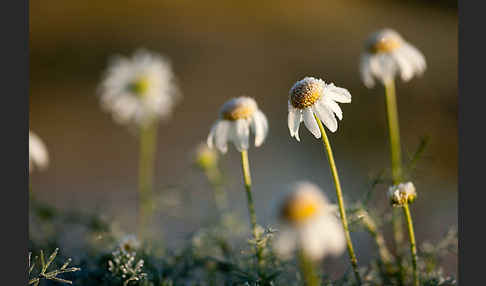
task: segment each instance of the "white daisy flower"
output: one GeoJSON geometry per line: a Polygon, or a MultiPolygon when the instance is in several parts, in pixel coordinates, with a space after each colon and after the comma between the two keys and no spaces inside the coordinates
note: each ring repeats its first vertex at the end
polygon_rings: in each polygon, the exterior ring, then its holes
{"type": "Polygon", "coordinates": [[[395,31],[391,29],[382,29],[370,35],[365,44],[365,51],[361,54],[360,71],[361,77],[366,87],[371,88],[375,83],[374,78],[380,80],[384,85],[395,78],[397,72],[403,81],[409,81],[415,75],[420,75],[426,70],[426,62],[422,53],[416,48],[406,41],[395,31]]]}
{"type": "Polygon", "coordinates": [[[207,145],[212,149],[214,144],[218,150],[224,154],[227,152],[227,141],[233,142],[236,148],[240,152],[249,148],[250,129],[255,135],[255,146],[258,147],[264,142],[268,132],[268,122],[266,117],[263,112],[259,110],[256,101],[249,97],[242,96],[230,100],[224,103],[220,110],[219,118],[213,125],[207,139],[207,145]]]}
{"type": "Polygon", "coordinates": [[[402,206],[406,203],[411,203],[416,199],[417,195],[415,187],[413,183],[412,182],[408,182],[406,183],[401,183],[397,185],[389,187],[388,193],[388,197],[390,201],[391,205],[399,207],[402,206]]]}
{"type": "Polygon", "coordinates": [[[170,115],[176,101],[180,96],[179,91],[174,81],[174,76],[170,64],[167,59],[157,54],[142,50],[137,50],[132,58],[116,57],[110,64],[99,90],[101,97],[101,105],[104,110],[111,112],[115,121],[122,124],[131,123],[138,125],[144,125],[156,118],[166,119],[170,115]]]}
{"type": "Polygon", "coordinates": [[[338,256],[345,250],[346,244],[344,233],[341,225],[336,215],[336,207],[330,204],[325,196],[317,186],[311,183],[304,182],[296,185],[295,191],[286,198],[282,206],[280,216],[285,224],[277,237],[274,245],[276,253],[284,259],[290,258],[295,250],[300,249],[308,257],[313,260],[319,260],[328,255],[338,256]]]}
{"type": "Polygon", "coordinates": [[[119,248],[125,253],[134,253],[139,248],[141,244],[140,242],[135,235],[126,235],[120,240],[119,244],[119,248]]]}
{"type": "Polygon", "coordinates": [[[311,77],[307,77],[295,83],[289,92],[288,109],[288,125],[291,137],[295,137],[300,142],[299,131],[300,122],[304,121],[305,125],[310,132],[317,138],[321,138],[321,133],[315,118],[314,114],[318,117],[331,132],[335,132],[338,127],[336,116],[341,120],[343,119],[342,111],[337,102],[344,103],[351,103],[351,94],[344,88],[337,87],[332,83],[326,84],[323,80],[311,77]]]}
{"type": "Polygon", "coordinates": [[[29,173],[36,168],[40,170],[44,170],[48,166],[49,162],[49,156],[45,145],[43,141],[34,133],[29,130],[29,173]]]}

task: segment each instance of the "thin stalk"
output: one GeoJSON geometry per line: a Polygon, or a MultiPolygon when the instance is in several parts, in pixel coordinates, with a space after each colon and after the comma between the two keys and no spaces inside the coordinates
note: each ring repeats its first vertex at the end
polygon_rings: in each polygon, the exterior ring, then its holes
{"type": "Polygon", "coordinates": [[[389,132],[390,142],[390,146],[392,169],[392,174],[393,184],[399,184],[402,180],[402,171],[401,152],[401,148],[399,127],[398,112],[396,98],[395,85],[393,80],[389,80],[386,85],[385,83],[386,97],[387,115],[389,132]]]}
{"type": "Polygon", "coordinates": [[[322,283],[321,282],[318,276],[316,275],[315,270],[314,263],[306,256],[302,250],[299,250],[299,256],[298,254],[300,267],[305,283],[306,286],[318,286],[322,283]]]}
{"type": "MultiPolygon", "coordinates": [[[[390,149],[392,169],[392,180],[394,185],[399,184],[402,180],[401,146],[400,139],[399,124],[398,113],[394,80],[390,80],[385,85],[386,96],[387,118],[389,131],[390,149]]],[[[394,209],[392,215],[392,222],[395,242],[397,249],[403,240],[403,233],[402,226],[399,219],[399,211],[394,209]]]]}
{"type": "Polygon", "coordinates": [[[418,274],[417,269],[417,254],[415,237],[412,218],[411,215],[409,208],[408,202],[406,202],[403,207],[403,210],[407,223],[408,230],[409,234],[410,244],[410,249],[412,257],[413,274],[414,284],[416,286],[420,285],[419,284],[418,274]]]}
{"type": "MultiPolygon", "coordinates": [[[[241,153],[242,169],[243,171],[244,183],[246,191],[248,204],[248,208],[250,217],[250,221],[252,229],[253,236],[256,243],[257,243],[257,236],[258,238],[257,230],[256,217],[253,199],[252,197],[251,188],[252,186],[250,169],[248,157],[247,150],[243,150],[241,153]]],[[[262,251],[259,245],[256,244],[256,253],[258,265],[261,265],[262,261],[262,251]]]]}
{"type": "MultiPolygon", "coordinates": [[[[392,180],[394,185],[399,184],[402,180],[401,144],[399,126],[398,111],[396,97],[395,83],[393,79],[385,83],[386,104],[387,112],[387,117],[389,133],[392,174],[392,180]]],[[[392,213],[392,222],[393,234],[396,252],[397,261],[400,267],[400,271],[402,279],[404,274],[401,260],[402,260],[400,248],[403,242],[403,229],[402,222],[400,218],[400,210],[393,208],[392,213]]]]}
{"type": "Polygon", "coordinates": [[[341,221],[343,226],[346,239],[348,252],[350,259],[351,264],[357,281],[360,286],[362,284],[358,269],[357,263],[357,259],[355,255],[350,235],[342,194],[340,182],[336,165],[334,159],[332,149],[324,128],[321,122],[315,114],[314,115],[322,135],[323,144],[327,154],[327,157],[332,174],[336,190],[340,214],[341,221]]]}
{"type": "Polygon", "coordinates": [[[140,146],[139,169],[139,236],[142,240],[146,232],[146,228],[149,223],[152,210],[152,205],[151,201],[152,197],[155,163],[155,156],[157,136],[157,127],[158,125],[156,120],[152,120],[151,122],[145,125],[140,128],[140,146]]]}
{"type": "Polygon", "coordinates": [[[385,240],[381,232],[378,230],[375,222],[367,212],[363,210],[363,216],[362,221],[365,227],[365,228],[368,232],[374,239],[378,249],[379,254],[382,260],[386,266],[389,266],[392,260],[392,257],[386,245],[385,240]]]}

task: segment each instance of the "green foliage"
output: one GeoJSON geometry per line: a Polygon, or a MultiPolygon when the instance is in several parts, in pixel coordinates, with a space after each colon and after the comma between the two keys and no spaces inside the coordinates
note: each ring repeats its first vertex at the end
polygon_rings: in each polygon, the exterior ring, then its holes
{"type": "Polygon", "coordinates": [[[28,268],[29,280],[28,285],[38,286],[41,280],[48,280],[55,281],[68,284],[72,284],[72,281],[59,277],[59,275],[66,273],[70,273],[82,270],[76,267],[68,267],[72,259],[68,259],[61,267],[57,268],[53,263],[60,249],[56,248],[46,261],[45,259],[43,250],[40,251],[40,258],[35,257],[33,263],[31,260],[31,254],[29,251],[28,258],[28,268]],[[40,260],[40,268],[36,269],[36,260],[40,260]],[[54,265],[54,269],[48,271],[50,265],[54,265]]]}
{"type": "MultiPolygon", "coordinates": [[[[79,213],[70,210],[62,211],[34,200],[31,204],[31,234],[30,247],[32,251],[40,252],[40,256],[33,259],[32,265],[29,252],[29,285],[56,285],[58,282],[86,286],[166,286],[189,285],[231,285],[256,286],[287,285],[291,286],[304,285],[296,260],[284,261],[275,255],[273,248],[273,238],[278,235],[278,230],[272,227],[264,228],[258,225],[256,239],[249,237],[248,221],[243,219],[236,213],[222,210],[218,218],[191,235],[180,249],[165,249],[161,252],[146,244],[135,247],[123,247],[120,241],[120,235],[114,225],[94,214],[79,213]],[[83,253],[75,252],[70,254],[83,271],[76,267],[67,267],[71,262],[71,257],[59,268],[54,261],[59,256],[57,247],[61,245],[62,237],[70,231],[70,227],[81,227],[86,231],[83,253]],[[46,260],[42,249],[56,249],[46,260]],[[256,259],[256,245],[262,250],[260,264],[256,259]]],[[[376,254],[368,265],[360,263],[359,271],[365,285],[410,285],[412,281],[412,269],[410,257],[405,254],[400,260],[397,254],[397,249],[391,248],[382,229],[390,223],[390,205],[378,207],[375,202],[378,189],[388,185],[390,180],[384,170],[369,180],[363,193],[363,198],[348,209],[349,225],[352,232],[365,231],[375,242],[376,254]]],[[[418,266],[421,286],[440,286],[457,285],[456,278],[444,275],[441,265],[445,257],[457,254],[457,231],[453,228],[439,241],[422,243],[418,248],[418,266]]],[[[318,273],[323,285],[336,286],[347,286],[356,285],[353,273],[350,267],[341,277],[333,278],[327,273],[318,273]]],[[[418,160],[424,154],[427,140],[423,139],[405,169],[410,174],[418,160]]],[[[317,267],[320,271],[325,268],[317,267]]]]}

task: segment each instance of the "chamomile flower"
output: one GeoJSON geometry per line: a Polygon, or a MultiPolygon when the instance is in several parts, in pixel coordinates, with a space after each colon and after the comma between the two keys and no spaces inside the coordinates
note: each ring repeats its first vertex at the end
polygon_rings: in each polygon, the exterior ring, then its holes
{"type": "Polygon", "coordinates": [[[120,240],[119,244],[119,248],[120,248],[122,252],[127,253],[133,253],[137,251],[141,244],[140,242],[135,235],[126,235],[120,240]]]}
{"type": "Polygon", "coordinates": [[[361,56],[360,69],[361,78],[366,87],[370,88],[374,86],[375,82],[374,78],[378,79],[385,85],[399,74],[403,81],[409,81],[415,75],[420,75],[426,70],[426,62],[422,53],[416,48],[406,41],[395,31],[391,29],[382,29],[371,34],[365,43],[365,49],[361,56]]]}
{"type": "Polygon", "coordinates": [[[300,123],[303,121],[308,130],[318,139],[322,136],[314,115],[318,117],[331,132],[336,132],[338,125],[335,116],[342,121],[343,116],[342,111],[337,102],[342,103],[351,103],[351,94],[345,88],[336,87],[333,83],[327,84],[321,79],[310,77],[307,77],[295,83],[289,92],[288,109],[288,125],[291,137],[295,137],[300,142],[299,131],[300,123]]]}
{"type": "Polygon", "coordinates": [[[305,182],[295,185],[295,191],[286,197],[282,205],[280,213],[281,220],[285,223],[276,240],[274,245],[276,253],[284,259],[291,257],[294,251],[298,249],[302,250],[305,256],[313,260],[319,260],[328,255],[339,256],[345,249],[346,244],[344,233],[341,225],[336,215],[336,208],[330,204],[325,196],[319,188],[313,184],[305,182]]]}
{"type": "Polygon", "coordinates": [[[35,167],[40,170],[44,170],[48,166],[49,162],[49,157],[47,149],[43,141],[34,133],[29,130],[29,173],[33,171],[35,167]]]}
{"type": "Polygon", "coordinates": [[[207,144],[211,149],[215,145],[218,150],[223,154],[227,152],[227,141],[232,142],[236,148],[240,152],[249,148],[249,143],[250,131],[254,132],[255,138],[254,144],[257,148],[262,145],[268,133],[268,122],[266,117],[263,112],[259,110],[256,101],[252,98],[243,96],[231,99],[224,103],[219,112],[219,119],[213,125],[207,139],[207,144]]]}
{"type": "Polygon", "coordinates": [[[416,199],[417,195],[415,187],[412,182],[408,182],[406,183],[401,183],[397,185],[393,186],[390,187],[388,191],[388,197],[392,206],[396,206],[398,207],[402,206],[406,203],[411,203],[416,199]]]}
{"type": "Polygon", "coordinates": [[[169,117],[172,111],[174,105],[180,96],[179,91],[174,81],[174,75],[170,64],[167,59],[157,54],[149,52],[145,50],[137,50],[132,58],[118,57],[112,60],[108,68],[104,79],[100,87],[99,91],[101,95],[101,105],[104,110],[111,112],[115,121],[122,124],[133,123],[137,125],[144,125],[158,118],[165,119],[169,117]]]}

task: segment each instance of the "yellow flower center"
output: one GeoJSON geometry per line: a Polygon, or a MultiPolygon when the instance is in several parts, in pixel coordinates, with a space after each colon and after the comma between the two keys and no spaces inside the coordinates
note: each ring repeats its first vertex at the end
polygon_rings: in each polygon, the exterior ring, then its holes
{"type": "Polygon", "coordinates": [[[311,80],[305,79],[294,85],[290,92],[290,101],[293,107],[300,109],[304,109],[311,106],[315,104],[317,100],[321,97],[322,91],[321,86],[318,80],[314,79],[311,80]]]}
{"type": "Polygon", "coordinates": [[[243,119],[250,118],[253,114],[255,112],[255,108],[253,106],[247,105],[238,105],[231,109],[222,111],[222,115],[223,119],[229,120],[231,121],[235,121],[239,119],[243,119]]]}
{"type": "Polygon", "coordinates": [[[401,42],[397,38],[393,37],[386,37],[382,38],[369,48],[371,53],[390,52],[400,47],[401,46],[401,42]]]}
{"type": "Polygon", "coordinates": [[[130,84],[128,88],[129,88],[129,90],[136,94],[141,96],[145,95],[148,90],[149,86],[149,81],[148,77],[144,76],[143,76],[138,79],[130,84]]]}
{"type": "Polygon", "coordinates": [[[282,213],[283,218],[289,222],[293,223],[298,224],[307,220],[315,216],[321,211],[322,207],[321,205],[310,197],[296,197],[285,204],[283,208],[282,213]]]}

